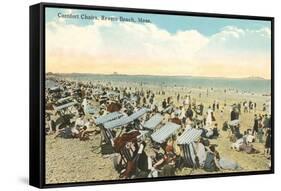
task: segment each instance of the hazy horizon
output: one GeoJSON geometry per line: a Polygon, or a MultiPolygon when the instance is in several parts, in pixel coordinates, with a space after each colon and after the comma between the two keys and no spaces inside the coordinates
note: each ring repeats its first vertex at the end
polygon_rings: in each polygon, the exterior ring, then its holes
{"type": "Polygon", "coordinates": [[[54,75],[112,75],[129,76],[151,76],[168,77],[186,77],[203,78],[219,78],[236,79],[254,79],[267,80],[271,80],[271,78],[267,79],[262,77],[257,76],[253,76],[237,77],[229,77],[211,76],[204,76],[186,75],[164,75],[146,74],[134,74],[116,73],[86,73],[88,72],[82,73],[77,72],[63,73],[47,72],[46,71],[47,76],[49,73],[52,73],[54,75]]]}

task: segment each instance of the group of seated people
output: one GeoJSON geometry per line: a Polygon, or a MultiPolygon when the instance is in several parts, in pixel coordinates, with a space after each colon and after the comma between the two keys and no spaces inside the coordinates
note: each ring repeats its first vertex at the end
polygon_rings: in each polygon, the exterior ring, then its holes
{"type": "Polygon", "coordinates": [[[46,122],[46,128],[47,134],[54,134],[54,138],[60,137],[65,138],[77,138],[82,141],[90,140],[89,139],[91,134],[97,131],[98,130],[89,130],[89,128],[93,122],[91,120],[87,119],[84,118],[84,115],[80,114],[78,118],[74,119],[74,116],[69,114],[65,115],[61,115],[58,111],[57,116],[58,114],[57,120],[51,120],[51,116],[47,113],[46,122]]]}
{"type": "Polygon", "coordinates": [[[254,154],[259,152],[259,151],[255,149],[252,143],[256,141],[255,136],[253,136],[252,131],[253,130],[249,129],[242,134],[240,131],[240,123],[234,125],[230,125],[230,126],[225,122],[222,129],[229,132],[229,139],[231,143],[232,141],[231,148],[231,149],[244,152],[248,154],[254,154]]]}
{"type": "Polygon", "coordinates": [[[231,148],[237,151],[242,151],[248,154],[255,154],[260,152],[256,149],[254,147],[252,143],[255,141],[255,137],[252,135],[251,130],[247,130],[249,131],[245,131],[241,138],[237,139],[231,146],[231,148]]]}
{"type": "Polygon", "coordinates": [[[176,170],[185,167],[193,169],[200,168],[208,172],[218,171],[222,169],[238,169],[238,164],[225,158],[221,158],[219,153],[216,149],[217,145],[211,144],[209,140],[202,137],[197,141],[191,143],[194,150],[190,151],[192,154],[191,159],[186,159],[186,155],[185,152],[181,146],[177,144],[177,135],[171,136],[166,142],[161,144],[144,140],[138,140],[137,136],[140,134],[135,131],[131,131],[118,138],[114,142],[115,151],[121,154],[119,157],[117,170],[120,174],[120,178],[136,178],[155,177],[176,176],[176,170]],[[150,144],[150,149],[146,149],[146,144],[150,144]],[[192,164],[187,160],[193,160],[192,164]],[[119,140],[123,139],[123,143],[119,140]],[[125,151],[121,149],[125,149],[125,151]]]}
{"type": "Polygon", "coordinates": [[[231,148],[237,151],[241,151],[246,153],[249,154],[254,154],[259,153],[261,152],[257,150],[252,143],[257,141],[258,140],[259,143],[263,143],[263,137],[265,137],[264,154],[267,158],[271,158],[271,142],[270,119],[266,114],[262,116],[263,115],[259,115],[255,114],[254,123],[253,128],[250,128],[242,134],[240,131],[240,125],[239,123],[235,125],[231,126],[230,126],[225,122],[222,129],[225,131],[229,130],[229,136],[230,140],[232,143],[231,148]]]}

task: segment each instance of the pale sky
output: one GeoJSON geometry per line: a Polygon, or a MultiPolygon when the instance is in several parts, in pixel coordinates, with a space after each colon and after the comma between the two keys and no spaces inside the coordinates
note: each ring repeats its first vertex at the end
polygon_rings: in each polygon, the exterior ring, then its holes
{"type": "Polygon", "coordinates": [[[184,75],[218,77],[229,77],[234,78],[254,76],[270,79],[271,54],[270,46],[271,36],[270,25],[270,21],[261,21],[199,17],[128,13],[82,10],[75,10],[52,8],[47,8],[46,13],[46,71],[57,73],[88,73],[111,74],[115,72],[122,74],[167,75],[184,75]],[[133,17],[136,21],[139,17],[150,19],[151,23],[126,22],[112,21],[90,20],[59,18],[58,13],[94,15],[98,17],[102,15],[116,17],[133,17]]]}

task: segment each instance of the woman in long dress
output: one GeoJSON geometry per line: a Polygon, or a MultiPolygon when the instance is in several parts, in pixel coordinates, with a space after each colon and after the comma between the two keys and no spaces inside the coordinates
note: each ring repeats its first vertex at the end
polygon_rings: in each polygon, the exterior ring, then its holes
{"type": "Polygon", "coordinates": [[[213,111],[209,105],[209,107],[207,111],[206,126],[207,128],[211,128],[212,126],[212,115],[213,111]]]}

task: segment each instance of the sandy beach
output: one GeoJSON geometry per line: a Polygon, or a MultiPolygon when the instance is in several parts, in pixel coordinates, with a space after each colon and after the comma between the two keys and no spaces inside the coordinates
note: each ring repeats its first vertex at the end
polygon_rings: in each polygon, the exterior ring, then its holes
{"type": "MultiPolygon", "coordinates": [[[[217,172],[207,172],[203,169],[198,168],[194,169],[185,167],[180,169],[176,169],[176,175],[181,175],[219,173],[270,170],[270,160],[264,154],[264,143],[254,142],[251,144],[260,152],[256,154],[248,154],[244,152],[239,152],[231,149],[231,143],[229,139],[229,132],[222,130],[223,123],[230,120],[230,112],[233,104],[249,100],[257,104],[256,111],[252,111],[248,113],[242,112],[240,116],[240,131],[243,132],[253,128],[254,114],[265,114],[266,112],[262,111],[263,105],[270,98],[264,95],[244,93],[230,90],[226,92],[222,89],[206,89],[175,87],[159,87],[148,85],[144,85],[141,87],[144,91],[151,90],[154,92],[160,91],[165,91],[165,95],[155,95],[155,102],[160,103],[164,99],[168,97],[172,97],[174,107],[178,107],[182,104],[183,96],[188,95],[192,98],[196,99],[196,103],[201,103],[205,106],[204,113],[208,106],[212,104],[216,99],[220,104],[221,109],[214,111],[214,113],[220,134],[218,138],[209,140],[210,144],[214,144],[218,145],[216,149],[220,154],[220,156],[228,159],[234,161],[239,164],[240,169],[230,170],[226,170],[222,169],[217,172]],[[178,94],[182,95],[179,102],[175,99],[178,94]]],[[[101,134],[95,133],[90,135],[89,140],[85,141],[81,141],[78,139],[70,139],[58,138],[54,139],[55,134],[46,134],[46,184],[70,182],[81,182],[107,180],[115,180],[119,179],[119,173],[114,169],[112,157],[116,154],[106,155],[101,155],[100,150],[101,134]]],[[[97,106],[100,104],[95,100],[91,100],[89,105],[97,106]]],[[[140,89],[137,84],[131,84],[131,89],[140,89]]],[[[93,125],[87,130],[96,130],[97,126],[93,125]]],[[[169,115],[165,114],[165,120],[168,121],[169,115]]],[[[147,145],[146,150],[147,153],[151,152],[147,145]]],[[[128,87],[130,83],[123,85],[128,87]]],[[[147,140],[149,145],[151,141],[147,140]]],[[[87,117],[92,118],[89,114],[87,117]]]]}

